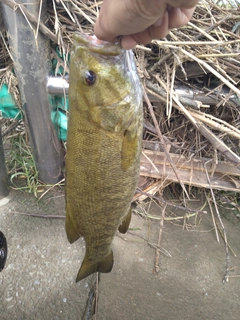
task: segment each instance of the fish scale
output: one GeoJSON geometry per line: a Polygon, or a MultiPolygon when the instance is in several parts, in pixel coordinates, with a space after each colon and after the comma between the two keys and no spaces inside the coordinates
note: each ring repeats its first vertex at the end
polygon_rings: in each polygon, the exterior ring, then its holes
{"type": "Polygon", "coordinates": [[[68,126],[66,165],[66,231],[69,242],[73,243],[81,236],[85,238],[86,248],[85,256],[75,281],[79,281],[95,272],[110,272],[113,265],[113,256],[111,245],[116,231],[126,232],[131,218],[131,202],[138,182],[141,147],[143,114],[142,113],[142,97],[141,86],[137,73],[132,53],[122,50],[120,45],[97,41],[95,37],[85,35],[75,34],[70,65],[70,79],[69,96],[70,106],[68,126]]]}

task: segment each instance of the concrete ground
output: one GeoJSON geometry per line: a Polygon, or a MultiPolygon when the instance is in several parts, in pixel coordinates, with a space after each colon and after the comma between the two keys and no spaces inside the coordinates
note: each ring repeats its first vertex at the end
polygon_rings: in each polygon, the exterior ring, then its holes
{"type": "MultiPolygon", "coordinates": [[[[188,228],[183,229],[175,220],[164,223],[161,245],[161,250],[166,250],[167,254],[160,253],[159,262],[160,270],[158,274],[154,273],[155,254],[159,231],[159,220],[149,221],[134,213],[128,234],[118,234],[113,242],[114,266],[110,274],[101,274],[98,289],[98,310],[94,318],[100,320],[183,320],[187,319],[196,320],[240,320],[240,226],[236,219],[232,222],[223,218],[230,244],[236,255],[230,254],[230,262],[231,268],[229,282],[224,285],[222,281],[225,271],[225,247],[223,241],[217,244],[211,214],[202,215],[196,226],[194,218],[186,221],[188,228]]],[[[39,201],[30,194],[12,190],[8,198],[0,200],[0,229],[6,236],[8,243],[8,258],[5,268],[0,274],[0,320],[7,320],[68,319],[66,320],[91,319],[91,302],[96,291],[94,286],[96,275],[76,284],[75,279],[84,254],[84,243],[82,239],[71,245],[67,241],[64,228],[64,218],[53,217],[65,215],[63,190],[59,189],[48,194],[39,201]],[[53,218],[43,218],[47,215],[53,218]],[[31,215],[42,215],[37,217],[31,215]]],[[[150,214],[160,217],[161,209],[153,204],[150,214]]],[[[184,214],[178,211],[179,216],[184,214]]],[[[197,207],[202,207],[200,202],[197,207]]]]}

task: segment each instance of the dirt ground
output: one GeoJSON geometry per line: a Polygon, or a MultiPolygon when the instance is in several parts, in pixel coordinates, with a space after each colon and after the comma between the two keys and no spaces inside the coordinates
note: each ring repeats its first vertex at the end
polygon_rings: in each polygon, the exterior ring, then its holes
{"type": "MultiPolygon", "coordinates": [[[[154,244],[157,243],[159,231],[159,220],[149,221],[136,214],[133,215],[129,232],[125,235],[118,234],[113,242],[114,266],[110,274],[101,274],[98,290],[98,311],[95,319],[100,320],[151,320],[173,320],[198,319],[211,320],[240,319],[240,224],[236,221],[231,222],[223,217],[223,221],[226,228],[229,242],[236,255],[230,254],[230,264],[232,268],[228,283],[223,284],[222,280],[225,272],[225,247],[223,241],[217,243],[210,213],[201,216],[201,223],[194,227],[194,219],[187,220],[188,228],[183,229],[180,224],[165,221],[162,237],[161,248],[167,251],[169,256],[161,253],[159,258],[160,270],[158,274],[154,273],[155,253],[154,244]]],[[[9,253],[5,269],[0,273],[0,319],[5,320],[15,319],[40,320],[65,319],[69,320],[92,319],[87,314],[86,307],[91,298],[92,290],[95,277],[90,277],[76,284],[75,280],[84,252],[84,241],[80,240],[71,245],[67,241],[64,228],[64,219],[36,217],[26,215],[21,213],[65,216],[63,190],[56,191],[39,201],[30,194],[12,190],[8,198],[0,200],[0,229],[7,237],[9,253]]],[[[160,217],[161,213],[159,207],[152,205],[151,213],[160,217]]],[[[201,202],[193,201],[192,205],[201,209],[201,202]]],[[[178,212],[179,216],[184,213],[178,212]]]]}

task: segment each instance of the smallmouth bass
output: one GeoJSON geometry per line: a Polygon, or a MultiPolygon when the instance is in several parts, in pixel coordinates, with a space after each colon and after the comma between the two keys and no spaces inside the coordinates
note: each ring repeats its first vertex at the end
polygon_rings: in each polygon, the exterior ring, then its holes
{"type": "Polygon", "coordinates": [[[101,41],[94,37],[85,35],[75,34],[70,63],[70,79],[69,94],[70,108],[68,124],[66,167],[66,231],[69,242],[73,243],[81,236],[85,238],[86,248],[85,256],[75,281],[79,281],[95,272],[110,272],[113,265],[113,253],[111,249],[111,244],[117,230],[123,233],[127,231],[131,217],[131,202],[138,182],[141,149],[143,116],[141,84],[138,77],[132,52],[123,50],[119,44],[113,44],[101,41]]]}

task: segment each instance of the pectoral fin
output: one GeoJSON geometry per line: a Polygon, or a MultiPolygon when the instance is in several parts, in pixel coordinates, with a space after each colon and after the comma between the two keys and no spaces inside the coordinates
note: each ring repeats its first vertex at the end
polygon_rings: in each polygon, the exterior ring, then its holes
{"type": "Polygon", "coordinates": [[[113,253],[111,250],[111,253],[104,258],[104,259],[99,262],[93,264],[88,261],[85,256],[77,276],[76,281],[77,282],[87,277],[93,273],[98,272],[107,273],[111,271],[113,266],[113,253]]]}
{"type": "Polygon", "coordinates": [[[128,169],[136,159],[138,150],[139,148],[138,143],[139,145],[139,139],[137,135],[138,134],[133,134],[131,131],[127,130],[126,130],[123,137],[122,145],[121,164],[123,168],[124,169],[128,169]]]}
{"type": "Polygon", "coordinates": [[[76,228],[73,224],[68,214],[66,217],[65,227],[68,240],[71,244],[75,242],[81,235],[76,229],[76,228]]]}
{"type": "Polygon", "coordinates": [[[128,229],[131,219],[132,208],[130,206],[130,208],[127,215],[124,219],[122,223],[121,224],[118,229],[120,233],[126,233],[128,229]]]}

